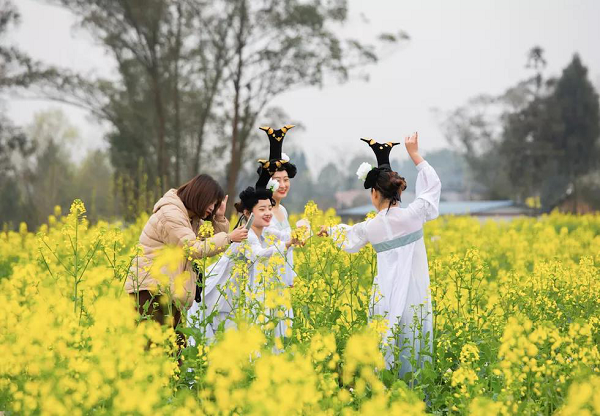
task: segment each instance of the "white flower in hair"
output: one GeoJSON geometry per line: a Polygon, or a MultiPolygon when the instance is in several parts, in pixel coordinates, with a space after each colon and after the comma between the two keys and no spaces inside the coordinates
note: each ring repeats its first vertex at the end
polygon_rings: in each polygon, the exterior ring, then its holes
{"type": "Polygon", "coordinates": [[[266,188],[271,190],[272,192],[276,192],[280,186],[278,181],[272,178],[270,178],[268,183],[267,184],[266,188]]]}
{"type": "Polygon", "coordinates": [[[285,162],[289,162],[290,161],[290,157],[285,153],[282,153],[281,155],[281,159],[285,161],[285,162]]]}
{"type": "Polygon", "coordinates": [[[363,162],[359,167],[356,173],[357,176],[360,180],[365,181],[368,174],[373,168],[373,166],[367,162],[363,162]]]}

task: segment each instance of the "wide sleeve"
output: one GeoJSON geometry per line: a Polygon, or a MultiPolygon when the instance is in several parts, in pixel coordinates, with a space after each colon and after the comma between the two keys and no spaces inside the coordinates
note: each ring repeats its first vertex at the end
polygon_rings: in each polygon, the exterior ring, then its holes
{"type": "MultiPolygon", "coordinates": [[[[268,235],[274,235],[278,239],[283,242],[289,242],[292,238],[292,231],[291,226],[284,229],[283,230],[278,228],[274,225],[270,225],[270,226],[264,229],[263,234],[267,236],[268,235]]],[[[289,217],[286,209],[282,204],[280,207],[284,215],[285,220],[288,221],[289,217]]]]}
{"type": "Polygon", "coordinates": [[[240,248],[242,243],[232,243],[222,256],[213,264],[207,267],[207,270],[204,271],[205,277],[205,292],[206,296],[210,295],[217,285],[223,285],[229,278],[230,267],[240,255],[240,248]]]}
{"type": "Polygon", "coordinates": [[[408,211],[412,214],[420,218],[423,222],[435,219],[439,214],[439,205],[441,190],[441,182],[435,170],[428,162],[424,160],[416,166],[418,171],[418,175],[416,181],[416,198],[408,207],[408,211]]]}
{"type": "Polygon", "coordinates": [[[350,226],[345,224],[341,224],[331,227],[330,234],[338,246],[348,253],[356,253],[367,244],[369,243],[367,232],[367,225],[370,220],[369,220],[350,226]]]}
{"type": "Polygon", "coordinates": [[[249,250],[245,254],[246,258],[247,258],[253,262],[261,258],[268,258],[274,255],[279,254],[285,256],[287,250],[285,243],[281,241],[277,241],[273,244],[266,247],[262,246],[257,238],[251,238],[249,235],[248,240],[249,250]]]}
{"type": "Polygon", "coordinates": [[[291,240],[291,228],[284,230],[277,229],[275,226],[271,225],[270,226],[264,229],[263,232],[264,236],[272,235],[282,242],[287,242],[291,240]]]}
{"type": "Polygon", "coordinates": [[[172,245],[177,245],[181,247],[186,247],[190,249],[189,255],[195,259],[199,258],[210,257],[220,253],[228,247],[227,234],[223,232],[218,233],[211,237],[206,239],[198,239],[188,222],[179,215],[166,211],[159,218],[161,224],[163,241],[167,244],[172,245]]]}

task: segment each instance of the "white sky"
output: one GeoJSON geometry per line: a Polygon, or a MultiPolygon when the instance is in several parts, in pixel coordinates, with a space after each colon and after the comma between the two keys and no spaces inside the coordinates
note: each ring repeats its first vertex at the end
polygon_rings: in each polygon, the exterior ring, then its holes
{"type": "MultiPolygon", "coordinates": [[[[350,0],[351,24],[344,33],[365,41],[380,31],[395,32],[402,29],[412,37],[410,42],[378,65],[369,69],[370,82],[352,81],[342,85],[331,85],[323,89],[309,88],[294,91],[278,97],[273,103],[280,106],[295,120],[301,121],[307,130],[288,137],[289,143],[303,147],[314,167],[319,168],[331,158],[367,152],[366,146],[357,138],[367,136],[380,141],[396,140],[418,129],[423,150],[445,146],[445,140],[430,109],[449,110],[465,102],[468,98],[481,93],[499,93],[532,73],[525,68],[527,52],[534,45],[543,46],[548,64],[546,74],[557,75],[567,65],[575,52],[579,53],[595,85],[600,85],[600,0],[412,0],[350,0]],[[370,20],[370,26],[360,25],[362,13],[370,20]]],[[[112,62],[84,31],[72,29],[74,21],[70,14],[59,8],[32,0],[16,0],[22,16],[22,24],[12,37],[12,41],[36,59],[81,71],[109,75],[113,69],[112,62]]],[[[66,107],[67,115],[82,133],[81,151],[103,146],[102,128],[82,111],[66,107]]],[[[19,125],[30,122],[35,112],[58,104],[11,99],[8,105],[9,114],[19,125]]]]}

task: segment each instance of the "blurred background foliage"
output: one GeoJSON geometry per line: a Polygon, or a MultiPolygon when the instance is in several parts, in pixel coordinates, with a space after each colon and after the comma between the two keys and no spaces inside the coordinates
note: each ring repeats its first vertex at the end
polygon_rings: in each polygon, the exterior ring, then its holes
{"type": "MultiPolygon", "coordinates": [[[[33,229],[43,223],[55,204],[67,208],[75,197],[86,203],[90,220],[121,218],[129,222],[142,212],[148,212],[166,189],[178,186],[201,171],[214,175],[232,196],[255,179],[255,159],[268,151],[257,125],[303,124],[270,103],[277,96],[292,89],[346,82],[411,38],[406,32],[381,33],[368,43],[342,37],[338,29],[348,20],[347,0],[305,2],[293,0],[270,1],[224,0],[121,0],[115,1],[53,0],[49,2],[70,11],[77,18],[78,26],[92,37],[116,63],[116,78],[104,79],[35,61],[7,40],[19,22],[18,6],[9,0],[0,0],[0,99],[5,101],[15,94],[70,104],[87,110],[93,118],[108,125],[107,150],[91,152],[82,158],[72,156],[81,138],[64,113],[53,108],[36,114],[28,126],[16,126],[0,108],[0,222],[13,229],[23,220],[33,229]]],[[[589,79],[582,57],[575,55],[560,74],[547,74],[543,47],[533,46],[525,62],[532,74],[498,95],[482,94],[449,111],[434,110],[449,146],[425,154],[444,180],[444,198],[451,200],[511,199],[521,205],[532,199],[539,202],[541,212],[557,208],[573,212],[587,212],[600,208],[599,97],[589,79]]],[[[315,200],[320,206],[340,208],[370,203],[354,171],[368,156],[345,155],[317,170],[308,164],[305,149],[292,142],[286,149],[300,170],[286,204],[291,211],[301,211],[307,200],[315,200]]],[[[405,160],[394,161],[400,173],[414,186],[415,169],[405,160]]]]}

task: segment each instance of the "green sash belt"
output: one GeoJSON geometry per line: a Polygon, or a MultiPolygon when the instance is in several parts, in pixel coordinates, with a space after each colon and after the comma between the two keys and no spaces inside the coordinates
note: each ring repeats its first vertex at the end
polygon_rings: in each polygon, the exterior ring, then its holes
{"type": "Polygon", "coordinates": [[[397,238],[372,245],[374,249],[377,253],[380,253],[407,245],[416,241],[423,237],[423,229],[418,229],[420,230],[414,232],[397,238]]]}

